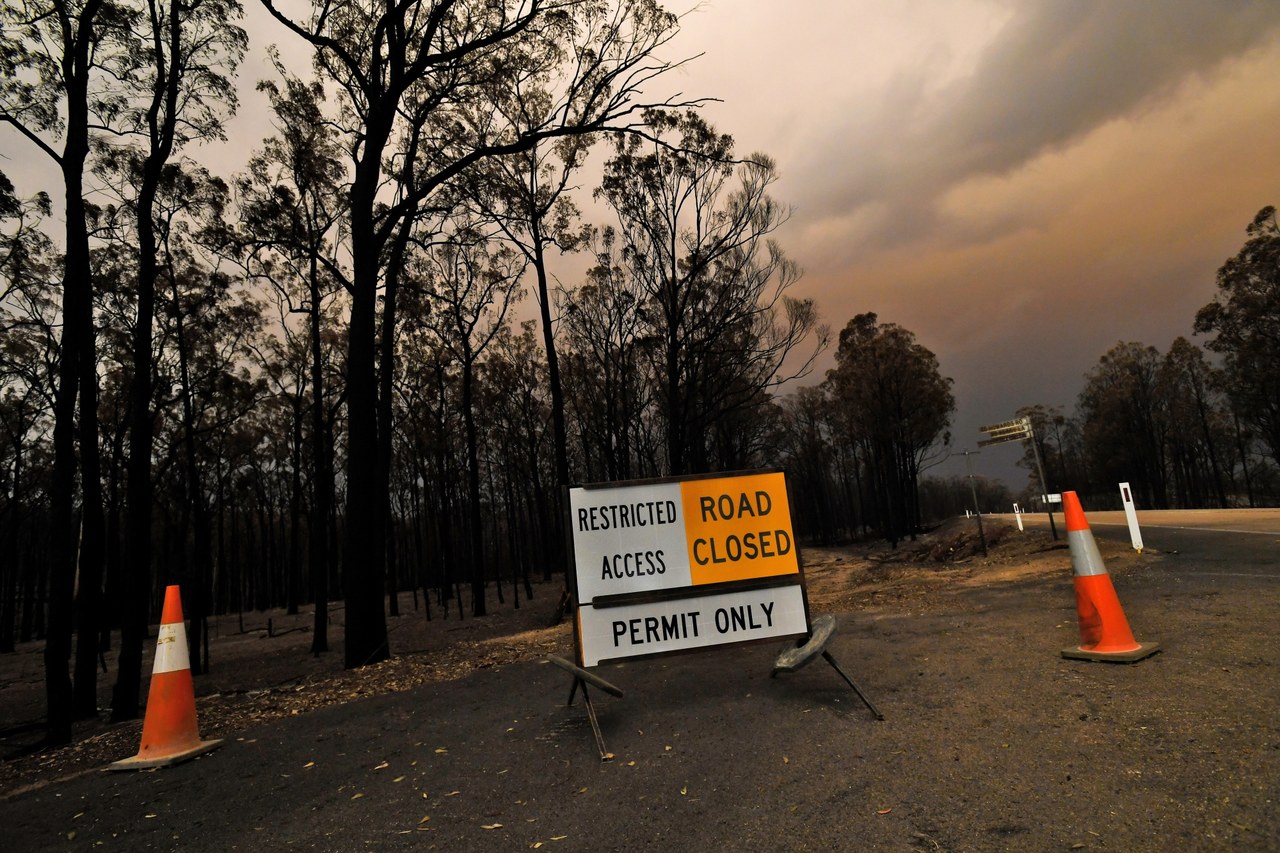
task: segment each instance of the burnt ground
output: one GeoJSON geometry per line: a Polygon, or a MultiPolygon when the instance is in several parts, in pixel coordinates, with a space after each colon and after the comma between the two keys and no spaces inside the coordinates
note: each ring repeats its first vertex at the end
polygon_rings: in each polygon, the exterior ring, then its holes
{"type": "MultiPolygon", "coordinates": [[[[598,763],[580,706],[565,710],[563,673],[537,665],[549,654],[572,655],[569,623],[547,628],[561,587],[545,584],[516,611],[505,605],[485,619],[427,618],[406,594],[389,626],[394,659],[347,673],[341,669],[341,607],[332,610],[331,653],[310,656],[310,613],[222,617],[212,631],[212,673],[196,680],[201,734],[230,744],[210,757],[156,777],[180,781],[172,799],[225,800],[224,814],[206,818],[205,850],[264,843],[342,850],[424,833],[441,849],[625,849],[656,844],[712,848],[731,839],[766,849],[840,849],[849,838],[887,849],[1275,849],[1280,846],[1280,745],[1273,587],[1233,592],[1196,579],[1171,555],[1098,539],[1139,640],[1161,639],[1166,651],[1132,667],[1062,661],[1056,652],[1076,637],[1068,552],[1044,532],[1018,533],[1002,521],[987,522],[990,557],[977,555],[972,523],[959,520],[901,547],[808,548],[803,557],[812,613],[837,613],[842,627],[831,647],[888,717],[878,724],[821,663],[794,675],[767,679],[771,650],[755,647],[604,668],[600,674],[626,687],[629,699],[599,706],[615,762],[598,763]],[[387,799],[377,816],[349,817],[365,795],[358,778],[390,767],[401,774],[388,782],[421,780],[421,799],[387,799]],[[263,797],[283,784],[297,809],[330,802],[330,821],[285,820],[277,826],[252,815],[263,797]],[[338,768],[329,789],[302,794],[288,786],[326,762],[338,768]],[[603,826],[598,796],[640,801],[603,826]],[[365,766],[346,765],[386,733],[397,741],[365,766]],[[260,750],[268,768],[294,768],[281,773],[244,770],[239,750],[260,750]],[[400,807],[416,816],[394,832],[378,824],[400,807]],[[415,720],[430,715],[429,736],[415,720]],[[504,767],[487,777],[486,760],[504,767]]],[[[0,658],[0,819],[27,846],[57,848],[128,837],[160,850],[184,846],[162,808],[128,817],[73,805],[150,784],[96,770],[137,750],[141,723],[80,722],[72,747],[34,752],[44,697],[39,644],[0,658]]]]}
{"type": "MultiPolygon", "coordinates": [[[[536,585],[534,598],[512,610],[508,587],[506,604],[498,604],[490,588],[490,616],[459,618],[456,601],[447,614],[434,601],[429,620],[421,599],[401,594],[401,616],[387,620],[393,659],[349,672],[342,667],[342,604],[331,607],[330,652],[317,657],[309,653],[314,612],[310,607],[291,617],[282,610],[225,615],[210,621],[210,672],[195,679],[201,736],[226,739],[254,724],[375,695],[409,690],[426,684],[459,679],[474,671],[554,655],[573,657],[569,620],[549,628],[563,585],[559,577],[553,583],[536,585]]],[[[1044,530],[1021,533],[1004,521],[985,522],[989,557],[983,557],[973,521],[955,520],[912,542],[836,548],[805,548],[802,558],[812,613],[851,613],[878,606],[918,612],[938,605],[939,593],[975,583],[990,584],[1061,573],[1070,564],[1064,541],[1054,542],[1044,530]]],[[[141,722],[107,724],[114,667],[99,680],[100,719],[77,723],[72,746],[53,750],[40,748],[44,704],[43,643],[30,643],[0,658],[0,795],[133,755],[140,739],[141,722]]],[[[1131,549],[1102,542],[1112,573],[1140,559],[1131,549]]],[[[144,673],[150,674],[152,648],[143,659],[144,673]]]]}

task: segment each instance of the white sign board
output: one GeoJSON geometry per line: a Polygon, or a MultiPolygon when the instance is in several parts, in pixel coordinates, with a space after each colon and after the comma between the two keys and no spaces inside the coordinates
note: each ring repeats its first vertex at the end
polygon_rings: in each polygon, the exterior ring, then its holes
{"type": "Polygon", "coordinates": [[[643,655],[653,655],[725,644],[807,634],[804,590],[797,584],[786,586],[630,604],[614,607],[580,606],[578,612],[583,666],[593,666],[603,661],[643,655]]]}
{"type": "Polygon", "coordinates": [[[679,482],[586,490],[581,488],[570,489],[570,505],[578,601],[589,602],[600,596],[683,587],[691,585],[679,482]]]}
{"type": "Polygon", "coordinates": [[[577,615],[579,665],[590,666],[607,661],[765,639],[807,636],[808,630],[806,605],[784,476],[780,471],[570,489],[568,502],[577,615]]]}

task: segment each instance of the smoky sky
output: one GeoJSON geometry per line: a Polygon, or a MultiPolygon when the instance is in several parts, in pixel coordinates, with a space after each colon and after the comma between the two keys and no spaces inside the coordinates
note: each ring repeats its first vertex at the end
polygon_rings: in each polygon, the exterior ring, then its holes
{"type": "Polygon", "coordinates": [[[1041,155],[1080,140],[1102,125],[1141,112],[1170,97],[1189,75],[1213,73],[1221,64],[1273,39],[1280,22],[1280,3],[1208,3],[1052,2],[1011,4],[1012,15],[983,52],[973,72],[937,90],[911,78],[933,73],[928,65],[904,67],[873,120],[839,129],[823,153],[808,163],[795,163],[799,174],[819,187],[809,211],[815,216],[848,215],[859,208],[880,207],[882,211],[868,240],[905,240],[936,225],[930,205],[943,191],[975,176],[1008,174],[1041,155]],[[848,170],[834,180],[826,164],[843,159],[848,170]]]}
{"type": "MultiPolygon", "coordinates": [[[[958,407],[953,430],[956,449],[975,446],[978,425],[1005,420],[1018,406],[1042,402],[1071,412],[1085,373],[1116,342],[1135,339],[1164,349],[1179,335],[1190,337],[1193,312],[1213,297],[1215,269],[1243,242],[1244,228],[1258,209],[1280,199],[1280,172],[1273,141],[1280,137],[1280,4],[1255,2],[1032,2],[774,3],[722,0],[703,4],[686,16],[687,44],[704,51],[682,88],[723,98],[707,112],[745,148],[772,154],[782,175],[776,193],[796,210],[780,241],[807,272],[796,291],[817,301],[825,320],[837,329],[856,313],[870,311],[910,329],[938,355],[943,373],[953,378],[958,407]]],[[[1026,474],[1011,467],[1017,450],[992,448],[981,457],[979,470],[1021,488],[1026,474]]],[[[963,459],[936,471],[963,473],[963,459]]]]}
{"type": "MultiPolygon", "coordinates": [[[[1072,409],[1086,373],[1112,344],[1133,339],[1165,349],[1179,335],[1190,337],[1193,313],[1213,297],[1215,269],[1242,244],[1245,226],[1261,206],[1280,203],[1280,3],[1239,0],[894,0],[690,0],[669,6],[682,16],[682,33],[666,50],[666,59],[697,58],[656,82],[686,96],[716,98],[704,111],[719,130],[734,135],[741,154],[762,150],[778,163],[777,199],[795,211],[776,238],[806,272],[792,293],[812,300],[835,331],[857,313],[871,311],[914,332],[952,379],[958,406],[952,432],[957,450],[975,445],[978,425],[1005,420],[1020,405],[1040,403],[1072,409]]],[[[240,70],[241,106],[224,142],[188,151],[219,175],[232,175],[274,130],[256,80],[272,75],[264,50],[274,43],[298,73],[305,73],[308,51],[249,0],[245,20],[252,48],[240,70]]],[[[58,186],[52,165],[7,131],[0,134],[0,165],[26,192],[58,186]]],[[[978,458],[977,470],[1022,487],[1026,475],[1011,466],[1016,450],[993,448],[978,458]]],[[[567,260],[559,277],[572,287],[583,262],[567,260]]],[[[582,200],[592,222],[604,215],[589,202],[590,178],[584,178],[582,200]]],[[[809,381],[817,381],[834,360],[828,351],[809,381]]],[[[933,472],[964,473],[963,459],[933,472]]]]}

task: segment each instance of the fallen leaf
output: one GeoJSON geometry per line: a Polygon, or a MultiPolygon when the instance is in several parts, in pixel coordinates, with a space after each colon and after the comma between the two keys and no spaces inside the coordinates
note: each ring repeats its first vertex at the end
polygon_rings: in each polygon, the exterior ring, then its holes
{"type": "Polygon", "coordinates": [[[578,790],[579,795],[580,794],[588,792],[588,788],[584,786],[578,790]]]}
{"type": "Polygon", "coordinates": [[[877,812],[877,814],[882,815],[889,814],[892,810],[891,806],[886,808],[880,809],[877,812]]]}
{"type": "Polygon", "coordinates": [[[455,790],[445,795],[447,797],[451,797],[456,796],[460,794],[460,791],[455,790]]]}
{"type": "Polygon", "coordinates": [[[350,798],[353,800],[361,798],[363,798],[364,794],[362,793],[356,793],[350,798]]]}
{"type": "Polygon", "coordinates": [[[683,796],[687,795],[687,786],[683,786],[680,790],[681,795],[683,796]]]}
{"type": "Polygon", "coordinates": [[[536,842],[531,845],[532,850],[533,849],[539,849],[544,844],[541,842],[536,842]]]}
{"type": "Polygon", "coordinates": [[[612,761],[615,757],[615,753],[609,752],[602,756],[602,761],[612,761]]]}
{"type": "Polygon", "coordinates": [[[441,747],[435,748],[435,753],[440,754],[444,754],[448,752],[447,748],[441,747]]]}
{"type": "Polygon", "coordinates": [[[562,835],[558,836],[552,836],[550,840],[554,841],[558,841],[563,840],[568,837],[566,835],[562,835]]]}
{"type": "Polygon", "coordinates": [[[785,756],[783,756],[783,763],[785,764],[789,764],[789,757],[785,756]]]}
{"type": "Polygon", "coordinates": [[[427,822],[431,819],[429,815],[424,817],[419,821],[419,825],[427,822]]]}
{"type": "Polygon", "coordinates": [[[145,818],[150,819],[158,817],[158,815],[154,813],[149,813],[144,816],[145,818]]]}
{"type": "Polygon", "coordinates": [[[628,762],[627,766],[632,767],[636,766],[636,762],[633,760],[628,762]]]}
{"type": "Polygon", "coordinates": [[[315,766],[315,761],[311,761],[304,765],[304,769],[311,768],[315,766]]]}
{"type": "Polygon", "coordinates": [[[389,764],[386,760],[381,763],[372,769],[375,770],[380,770],[389,767],[389,764]]]}
{"type": "Polygon", "coordinates": [[[501,823],[494,823],[489,825],[482,825],[481,829],[488,830],[492,830],[504,827],[501,823]]]}
{"type": "Polygon", "coordinates": [[[393,779],[393,783],[398,783],[403,781],[406,777],[402,775],[393,779]]]}

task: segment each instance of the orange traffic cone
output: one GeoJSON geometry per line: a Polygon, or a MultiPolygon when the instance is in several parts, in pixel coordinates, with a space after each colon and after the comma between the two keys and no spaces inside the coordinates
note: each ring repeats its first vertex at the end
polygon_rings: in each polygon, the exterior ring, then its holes
{"type": "Polygon", "coordinates": [[[109,764],[109,770],[127,770],[151,768],[175,764],[216,748],[222,744],[221,740],[202,741],[198,734],[193,685],[179,587],[173,584],[167,587],[141,738],[141,746],[136,756],[109,764]]]}
{"type": "Polygon", "coordinates": [[[1120,662],[1136,662],[1158,651],[1159,643],[1138,643],[1134,638],[1075,492],[1067,490],[1062,495],[1068,542],[1073,564],[1075,590],[1081,637],[1080,646],[1061,650],[1064,658],[1120,662]]]}

